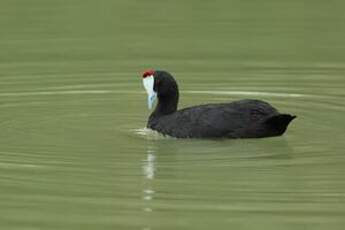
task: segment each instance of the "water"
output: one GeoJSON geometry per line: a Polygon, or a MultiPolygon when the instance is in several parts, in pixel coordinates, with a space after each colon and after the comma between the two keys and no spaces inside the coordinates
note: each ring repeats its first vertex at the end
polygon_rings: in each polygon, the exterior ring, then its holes
{"type": "Polygon", "coordinates": [[[144,230],[169,229],[343,229],[345,209],[344,105],[345,87],[344,3],[340,1],[283,1],[269,0],[261,2],[227,1],[145,1],[123,0],[113,1],[1,0],[0,8],[0,229],[135,229],[144,230]],[[149,112],[146,107],[146,96],[141,84],[140,72],[148,68],[166,69],[173,73],[179,82],[181,93],[180,108],[208,102],[223,102],[246,98],[255,98],[267,100],[281,111],[297,115],[284,137],[244,140],[181,140],[163,137],[154,132],[144,129],[149,112]]]}

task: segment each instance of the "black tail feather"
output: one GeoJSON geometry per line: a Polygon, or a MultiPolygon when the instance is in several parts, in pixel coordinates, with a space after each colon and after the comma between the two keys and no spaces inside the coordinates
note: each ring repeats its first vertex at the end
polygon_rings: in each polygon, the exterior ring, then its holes
{"type": "Polygon", "coordinates": [[[284,133],[287,127],[292,120],[296,118],[296,116],[288,114],[277,114],[279,115],[274,115],[268,118],[265,122],[268,125],[277,132],[277,135],[280,135],[284,133]]]}

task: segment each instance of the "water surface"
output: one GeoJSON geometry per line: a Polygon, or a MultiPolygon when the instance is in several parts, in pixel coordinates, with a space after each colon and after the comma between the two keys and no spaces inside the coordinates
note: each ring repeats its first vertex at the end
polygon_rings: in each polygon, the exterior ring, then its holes
{"type": "Polygon", "coordinates": [[[0,229],[138,229],[142,230],[171,229],[343,229],[345,210],[344,106],[345,86],[344,4],[340,1],[286,1],[266,0],[260,3],[237,1],[142,1],[126,0],[112,1],[2,0],[0,6],[0,229]],[[180,108],[208,102],[224,102],[247,98],[264,99],[282,111],[297,115],[284,136],[264,139],[238,140],[181,140],[163,137],[144,128],[150,112],[146,109],[146,96],[141,84],[140,72],[147,68],[168,69],[178,80],[181,91],[180,108]]]}

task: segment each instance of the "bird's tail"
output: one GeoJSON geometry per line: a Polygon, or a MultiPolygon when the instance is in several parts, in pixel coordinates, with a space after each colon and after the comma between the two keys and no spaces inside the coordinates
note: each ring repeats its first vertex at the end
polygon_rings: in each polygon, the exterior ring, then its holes
{"type": "Polygon", "coordinates": [[[268,125],[273,129],[275,130],[276,134],[276,135],[280,135],[284,133],[285,132],[287,127],[292,120],[296,118],[296,116],[288,114],[277,114],[279,115],[274,115],[268,118],[265,122],[268,125]]]}

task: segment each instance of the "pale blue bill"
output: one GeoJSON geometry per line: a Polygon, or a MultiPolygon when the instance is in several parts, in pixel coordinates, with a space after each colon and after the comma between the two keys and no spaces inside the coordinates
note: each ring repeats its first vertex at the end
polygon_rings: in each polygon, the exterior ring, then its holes
{"type": "Polygon", "coordinates": [[[149,76],[143,79],[143,85],[148,95],[148,108],[151,109],[152,109],[154,103],[157,97],[157,93],[155,92],[154,91],[154,78],[153,76],[149,76]]]}
{"type": "Polygon", "coordinates": [[[148,96],[148,108],[151,109],[152,109],[154,103],[157,97],[157,95],[154,91],[153,94],[149,95],[148,96]]]}

